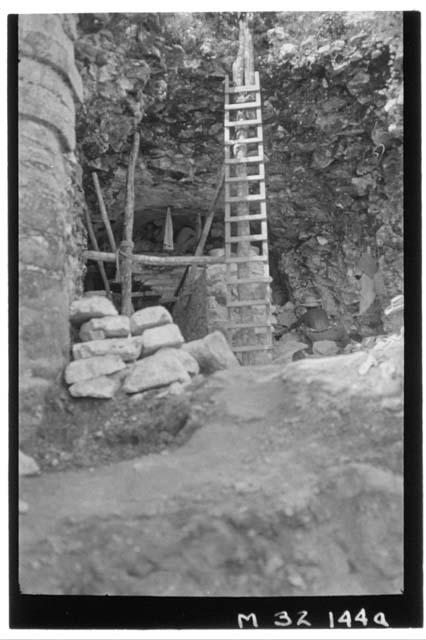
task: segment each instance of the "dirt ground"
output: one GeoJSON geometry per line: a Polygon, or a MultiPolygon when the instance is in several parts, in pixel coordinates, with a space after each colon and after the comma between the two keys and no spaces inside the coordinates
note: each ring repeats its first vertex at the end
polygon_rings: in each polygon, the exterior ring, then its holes
{"type": "Polygon", "coordinates": [[[64,406],[52,408],[44,430],[36,440],[33,452],[45,471],[38,477],[20,479],[20,496],[29,504],[28,514],[20,516],[20,585],[24,593],[189,596],[271,596],[399,593],[403,589],[402,374],[403,342],[399,339],[376,352],[373,366],[360,374],[367,352],[275,365],[224,371],[197,382],[182,396],[160,400],[152,396],[144,401],[117,400],[100,404],[89,413],[84,402],[70,414],[64,406]],[[54,416],[70,417],[54,425],[54,416]]]}

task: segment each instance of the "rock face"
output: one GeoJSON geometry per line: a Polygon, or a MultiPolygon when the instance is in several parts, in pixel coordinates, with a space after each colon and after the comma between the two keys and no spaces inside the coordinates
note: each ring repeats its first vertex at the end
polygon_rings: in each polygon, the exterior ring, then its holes
{"type": "Polygon", "coordinates": [[[136,312],[131,316],[130,325],[132,335],[140,335],[147,329],[171,323],[174,322],[169,312],[163,306],[155,306],[153,307],[147,307],[136,312]]]}
{"type": "Polygon", "coordinates": [[[102,356],[92,357],[78,360],[69,363],[65,370],[65,380],[67,384],[71,384],[97,377],[110,374],[125,368],[126,366],[122,359],[116,355],[106,355],[102,356]]]}
{"type": "Polygon", "coordinates": [[[88,397],[104,399],[108,399],[112,398],[120,386],[120,380],[104,376],[97,377],[75,383],[69,387],[69,393],[74,397],[88,397]]]}
{"type": "Polygon", "coordinates": [[[102,296],[93,296],[91,297],[84,297],[72,302],[69,317],[71,322],[77,326],[84,322],[91,319],[102,318],[106,316],[117,316],[118,313],[112,302],[108,299],[102,296]]]}
{"type": "MultiPolygon", "coordinates": [[[[402,18],[400,13],[298,14],[273,12],[256,14],[253,30],[256,63],[261,79],[265,150],[269,159],[267,177],[269,241],[274,303],[282,305],[289,301],[299,303],[307,287],[316,287],[328,313],[342,315],[346,323],[352,324],[352,306],[359,301],[358,284],[351,271],[367,245],[378,252],[389,297],[402,292],[402,149],[400,133],[402,121],[402,18]],[[376,144],[378,137],[385,140],[384,150],[376,144]],[[379,120],[379,133],[374,125],[379,120]]],[[[129,15],[122,14],[114,18],[109,14],[97,29],[81,20],[79,26],[79,63],[87,93],[88,113],[81,114],[79,125],[85,136],[82,146],[88,173],[94,164],[104,170],[107,205],[122,207],[125,191],[125,171],[120,168],[127,162],[132,113],[131,102],[137,90],[143,92],[145,114],[140,127],[148,144],[136,183],[135,236],[154,215],[163,215],[171,202],[175,213],[191,225],[189,212],[206,211],[213,195],[223,152],[223,95],[220,87],[225,73],[230,74],[239,30],[235,20],[225,17],[170,14],[151,21],[149,31],[157,36],[155,54],[146,43],[146,28],[129,15]],[[132,32],[139,43],[137,63],[129,52],[134,42],[124,34],[132,32]],[[97,55],[101,51],[108,63],[98,68],[97,55]],[[99,95],[105,95],[105,103],[99,106],[99,95]]],[[[190,334],[185,335],[185,309],[182,321],[173,314],[187,339],[195,339],[221,326],[223,308],[219,288],[211,283],[213,293],[197,298],[191,307],[190,334]]],[[[206,249],[223,247],[223,222],[216,219],[206,249]]],[[[95,204],[95,195],[88,188],[87,199],[95,204]]]]}
{"type": "Polygon", "coordinates": [[[144,356],[153,354],[156,351],[162,348],[169,347],[179,347],[183,344],[184,340],[179,328],[176,324],[169,324],[158,327],[155,327],[150,329],[146,329],[143,334],[143,352],[144,356]]]}
{"type": "Polygon", "coordinates": [[[83,324],[80,329],[79,336],[81,341],[87,341],[107,338],[124,337],[128,337],[130,333],[130,322],[128,316],[115,315],[101,318],[94,318],[83,324]]]}
{"type": "MultiPolygon", "coordinates": [[[[85,241],[81,217],[83,204],[81,183],[75,153],[75,102],[82,100],[82,83],[74,62],[75,17],[68,15],[22,15],[19,19],[19,183],[19,365],[20,375],[47,380],[51,385],[55,383],[69,357],[70,337],[67,311],[79,285],[78,279],[83,267],[80,253],[85,241]]],[[[20,438],[30,437],[33,426],[33,413],[22,408],[20,438]]]]}
{"type": "Polygon", "coordinates": [[[185,344],[181,347],[194,357],[197,361],[200,367],[201,373],[211,373],[219,370],[236,367],[240,366],[238,361],[232,352],[223,334],[218,330],[201,339],[192,341],[185,344]]]}
{"type": "Polygon", "coordinates": [[[142,348],[142,342],[140,338],[114,338],[90,341],[74,344],[72,349],[74,359],[76,360],[98,356],[113,355],[121,357],[126,362],[131,362],[138,359],[141,354],[142,348]]]}
{"type": "Polygon", "coordinates": [[[130,374],[126,379],[123,386],[123,390],[130,394],[168,385],[174,382],[188,382],[190,377],[182,363],[174,354],[169,352],[166,356],[158,354],[145,358],[136,364],[130,374]]]}

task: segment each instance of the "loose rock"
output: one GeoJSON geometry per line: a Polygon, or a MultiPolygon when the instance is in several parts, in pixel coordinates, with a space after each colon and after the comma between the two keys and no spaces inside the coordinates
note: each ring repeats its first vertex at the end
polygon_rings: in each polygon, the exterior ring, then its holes
{"type": "Polygon", "coordinates": [[[110,374],[125,368],[126,366],[122,359],[117,355],[107,355],[103,356],[99,356],[77,360],[68,364],[65,370],[65,380],[68,385],[72,384],[76,382],[110,374]]]}
{"type": "Polygon", "coordinates": [[[73,355],[75,360],[89,358],[97,356],[114,355],[120,356],[126,362],[136,361],[140,356],[142,349],[142,339],[135,337],[133,338],[113,338],[102,340],[97,340],[74,344],[73,347],[73,355]]]}
{"type": "Polygon", "coordinates": [[[169,355],[174,355],[181,362],[185,369],[191,376],[195,376],[199,373],[200,369],[199,365],[196,359],[187,351],[180,348],[163,348],[158,351],[157,354],[158,357],[169,357],[169,355]]]}
{"type": "Polygon", "coordinates": [[[128,337],[130,333],[130,321],[127,316],[117,315],[115,316],[106,316],[102,318],[95,318],[85,323],[81,326],[79,336],[81,341],[88,341],[106,338],[111,338],[128,337]]]}
{"type": "Polygon", "coordinates": [[[339,349],[337,345],[334,341],[328,340],[323,340],[314,343],[312,348],[314,355],[329,356],[334,355],[338,353],[339,349]]]}
{"type": "Polygon", "coordinates": [[[183,344],[184,340],[179,327],[175,324],[169,324],[160,326],[144,330],[143,337],[143,355],[149,355],[154,353],[159,349],[167,347],[179,347],[183,344]]]}
{"type": "Polygon", "coordinates": [[[113,397],[120,386],[120,381],[116,379],[105,376],[100,376],[91,379],[78,382],[72,385],[69,389],[70,394],[74,397],[88,397],[109,399],[113,397]]]}
{"type": "Polygon", "coordinates": [[[74,324],[78,326],[84,322],[93,318],[100,318],[106,316],[116,316],[118,313],[113,304],[109,299],[99,295],[81,298],[72,302],[70,310],[70,321],[74,324]]]}
{"type": "Polygon", "coordinates": [[[216,371],[241,366],[233,353],[224,336],[220,331],[215,331],[201,339],[192,341],[184,344],[182,348],[193,356],[197,361],[200,367],[201,373],[211,373],[216,371]]]}
{"type": "Polygon", "coordinates": [[[169,312],[163,306],[154,306],[141,309],[133,314],[130,319],[130,328],[132,335],[140,335],[147,329],[173,323],[173,320],[169,312]]]}
{"type": "Polygon", "coordinates": [[[176,356],[169,354],[168,358],[156,355],[145,358],[135,365],[134,369],[124,382],[123,389],[126,393],[137,393],[149,389],[165,386],[175,382],[189,382],[190,376],[176,356]]]}
{"type": "Polygon", "coordinates": [[[29,509],[28,503],[27,503],[23,500],[19,499],[19,514],[25,515],[24,514],[28,513],[29,509]]]}
{"type": "Polygon", "coordinates": [[[26,476],[39,475],[40,469],[38,465],[34,459],[26,454],[19,450],[19,476],[26,476]]]}

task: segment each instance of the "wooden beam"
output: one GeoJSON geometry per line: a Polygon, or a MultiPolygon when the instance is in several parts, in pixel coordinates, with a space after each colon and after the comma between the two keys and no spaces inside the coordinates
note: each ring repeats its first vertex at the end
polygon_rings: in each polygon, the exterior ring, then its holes
{"type": "MultiPolygon", "coordinates": [[[[172,256],[132,254],[132,266],[143,265],[166,266],[170,267],[175,266],[221,264],[225,262],[225,256],[219,256],[215,257],[211,256],[172,256]]],[[[115,262],[116,258],[115,254],[110,252],[92,251],[85,251],[82,256],[87,260],[92,260],[106,262],[115,262]]]]}
{"type": "Polygon", "coordinates": [[[134,206],[135,202],[134,185],[135,171],[136,163],[139,151],[140,139],[139,131],[135,131],[129,159],[129,163],[127,177],[126,200],[125,208],[123,241],[121,247],[123,257],[121,270],[122,276],[122,287],[121,314],[131,316],[134,310],[132,303],[132,266],[133,244],[134,206]]]}

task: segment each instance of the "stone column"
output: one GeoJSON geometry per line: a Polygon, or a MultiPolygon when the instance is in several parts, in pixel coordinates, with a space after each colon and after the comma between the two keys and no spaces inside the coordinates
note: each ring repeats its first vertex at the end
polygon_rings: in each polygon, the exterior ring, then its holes
{"type": "Polygon", "coordinates": [[[75,148],[75,101],[83,99],[81,79],[75,65],[73,40],[76,36],[75,18],[71,16],[47,15],[19,15],[19,307],[20,441],[25,440],[41,420],[45,393],[50,385],[59,383],[64,365],[69,360],[70,338],[68,315],[76,253],[73,249],[76,209],[73,196],[73,175],[77,166],[73,152],[75,148]]]}

